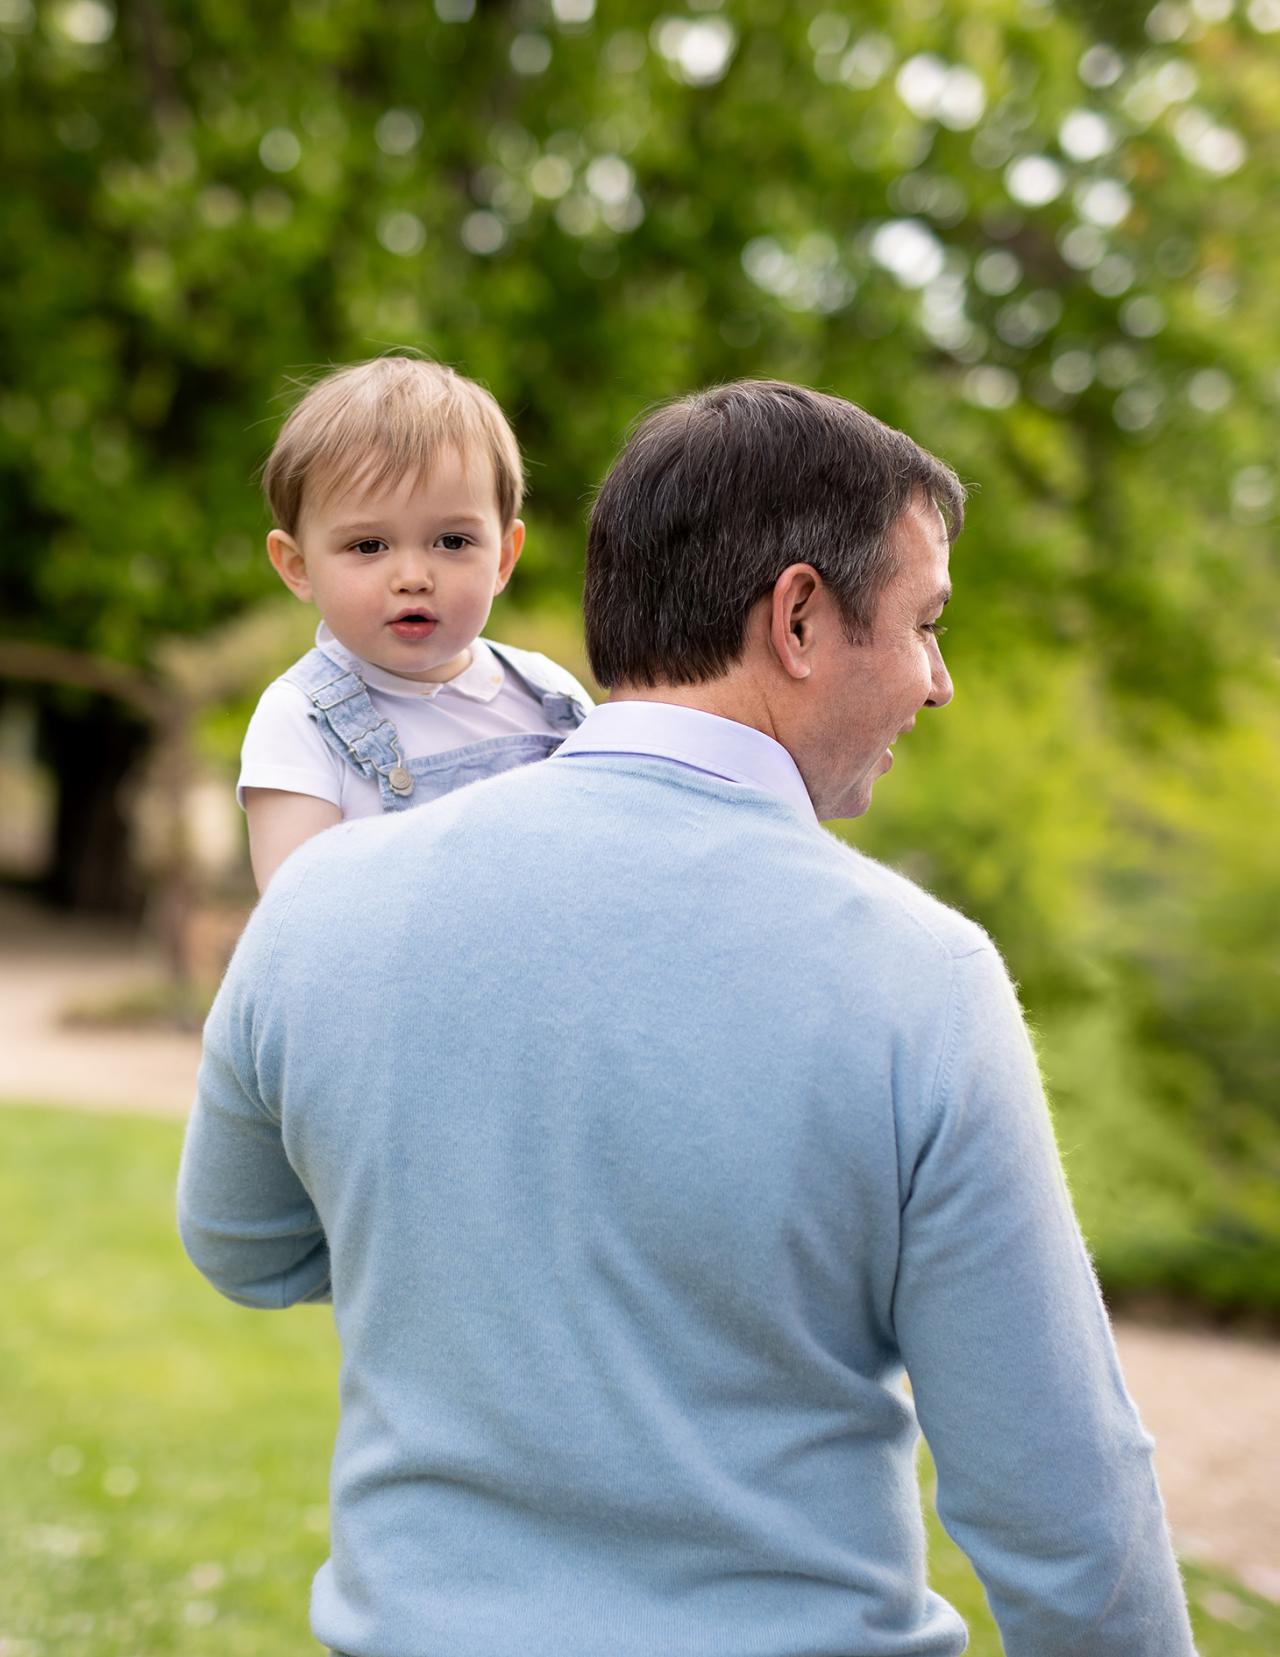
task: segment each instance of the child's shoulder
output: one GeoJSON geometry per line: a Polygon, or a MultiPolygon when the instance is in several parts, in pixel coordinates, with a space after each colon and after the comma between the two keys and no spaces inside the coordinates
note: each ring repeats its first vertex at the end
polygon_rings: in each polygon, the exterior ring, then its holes
{"type": "Polygon", "coordinates": [[[319,692],[322,704],[324,687],[343,676],[346,670],[318,648],[312,648],[266,685],[259,697],[249,724],[249,734],[254,737],[303,735],[309,742],[317,730],[313,714],[319,692]]]}
{"type": "Polygon", "coordinates": [[[265,741],[270,744],[293,739],[302,734],[309,738],[315,727],[311,715],[312,702],[306,691],[285,672],[267,684],[259,696],[246,730],[246,744],[253,746],[265,741]]]}
{"type": "Polygon", "coordinates": [[[528,681],[542,689],[561,692],[589,709],[593,704],[592,697],[576,677],[565,668],[541,652],[524,649],[486,638],[480,641],[489,647],[504,665],[508,665],[528,681]]]}
{"type": "Polygon", "coordinates": [[[236,794],[243,805],[245,788],[283,789],[288,792],[310,794],[337,804],[341,802],[343,762],[331,747],[313,716],[311,699],[286,673],[271,681],[262,692],[247,725],[241,747],[241,770],[236,794]]]}
{"type": "Polygon", "coordinates": [[[317,647],[312,647],[263,688],[257,704],[257,712],[276,712],[283,718],[295,721],[301,718],[309,723],[312,707],[325,705],[324,690],[349,676],[352,670],[317,647]]]}
{"type": "Polygon", "coordinates": [[[280,685],[287,686],[306,700],[311,700],[314,693],[353,674],[360,677],[353,666],[317,645],[307,651],[286,669],[267,689],[280,685]]]}

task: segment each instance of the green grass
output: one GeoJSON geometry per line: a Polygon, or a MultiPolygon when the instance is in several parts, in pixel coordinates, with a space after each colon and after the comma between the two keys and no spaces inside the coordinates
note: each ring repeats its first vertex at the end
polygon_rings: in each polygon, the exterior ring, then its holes
{"type": "Polygon", "coordinates": [[[177,1242],[171,1213],[181,1130],[173,1123],[14,1109],[0,1112],[0,1213],[5,1216],[0,1268],[10,1301],[0,1329],[0,1651],[7,1657],[213,1657],[275,1657],[316,1650],[306,1623],[309,1580],[326,1553],[326,1465],[336,1416],[336,1344],[325,1308],[302,1308],[287,1316],[253,1315],[219,1299],[188,1265],[177,1242]]]}
{"type": "MultiPolygon", "coordinates": [[[[280,1316],[249,1313],[220,1300],[185,1262],[173,1232],[172,1194],[181,1134],[175,1123],[14,1107],[0,1108],[0,1275],[8,1299],[0,1329],[0,1657],[282,1657],[316,1650],[305,1619],[310,1578],[325,1554],[327,1465],[336,1415],[336,1347],[326,1309],[305,1307],[280,1316]]],[[[1259,1657],[1280,1650],[1280,1611],[1212,1573],[1191,1569],[1188,1578],[1202,1657],[1259,1657]]],[[[998,1657],[1000,1645],[969,1567],[934,1525],[933,1585],[959,1607],[972,1627],[972,1657],[998,1657]]]]}

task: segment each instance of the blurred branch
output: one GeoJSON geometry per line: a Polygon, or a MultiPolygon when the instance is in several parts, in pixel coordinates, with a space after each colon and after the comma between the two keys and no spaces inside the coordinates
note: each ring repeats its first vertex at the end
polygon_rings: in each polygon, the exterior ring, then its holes
{"type": "Polygon", "coordinates": [[[161,680],[179,690],[193,706],[205,707],[261,691],[261,687],[311,646],[315,629],[314,614],[283,593],[279,598],[267,599],[198,637],[167,635],[154,641],[150,654],[161,680]]]}
{"type": "Polygon", "coordinates": [[[187,115],[186,107],[170,68],[171,52],[168,19],[150,0],[129,0],[121,8],[127,35],[133,46],[143,73],[150,107],[158,129],[163,132],[167,126],[187,115]]]}
{"type": "Polygon", "coordinates": [[[170,724],[174,716],[174,693],[145,675],[118,662],[63,648],[24,641],[0,639],[0,677],[65,685],[110,697],[126,703],[154,725],[170,724]]]}

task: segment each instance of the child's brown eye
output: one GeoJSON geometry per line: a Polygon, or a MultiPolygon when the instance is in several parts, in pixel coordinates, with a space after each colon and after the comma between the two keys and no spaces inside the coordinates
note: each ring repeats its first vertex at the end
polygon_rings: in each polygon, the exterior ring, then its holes
{"type": "Polygon", "coordinates": [[[440,537],[441,543],[445,550],[454,551],[460,551],[468,544],[465,536],[458,534],[447,534],[440,537]]]}
{"type": "Polygon", "coordinates": [[[382,549],[383,543],[375,539],[367,539],[355,544],[353,550],[365,555],[374,555],[382,549]]]}

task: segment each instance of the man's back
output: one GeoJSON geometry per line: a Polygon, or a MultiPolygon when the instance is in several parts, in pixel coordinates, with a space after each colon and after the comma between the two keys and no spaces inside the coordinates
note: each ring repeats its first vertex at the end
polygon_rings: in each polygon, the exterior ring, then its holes
{"type": "Polygon", "coordinates": [[[271,1305],[325,1293],[328,1267],[345,1362],[333,1494],[333,1557],[318,1577],[312,1618],[319,1638],[354,1657],[734,1653],[736,1657],[903,1657],[963,1650],[960,1619],[926,1589],[904,1360],[939,1467],[943,1515],[985,1576],[1011,1654],[1169,1655],[1190,1650],[1143,1437],[1123,1391],[1049,1139],[1031,1055],[1003,969],[980,930],[834,839],[779,799],[662,761],[577,755],[482,784],[418,814],[335,830],[287,864],[253,923],[213,1017],[183,1192],[184,1235],[196,1261],[229,1294],[271,1305]],[[247,1281],[231,1233],[253,1227],[255,1208],[281,1215],[278,1258],[264,1278],[261,1227],[247,1281]],[[275,1115],[285,1152],[266,1191],[259,1141],[275,1115]]]}

